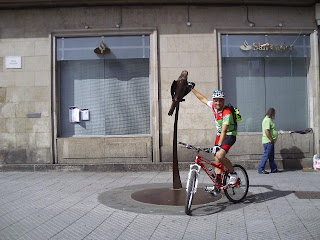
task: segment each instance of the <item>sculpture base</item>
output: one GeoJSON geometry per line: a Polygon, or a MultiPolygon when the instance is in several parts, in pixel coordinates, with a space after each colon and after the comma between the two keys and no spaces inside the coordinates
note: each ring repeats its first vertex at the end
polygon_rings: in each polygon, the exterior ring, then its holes
{"type": "MultiPolygon", "coordinates": [[[[162,205],[179,206],[184,206],[186,198],[186,191],[184,188],[177,190],[169,188],[158,188],[154,189],[146,189],[132,193],[131,198],[137,201],[150,204],[162,205]]],[[[216,201],[222,198],[221,192],[214,196],[209,193],[205,192],[203,188],[199,188],[196,193],[193,200],[192,205],[196,205],[205,204],[216,201]]]]}

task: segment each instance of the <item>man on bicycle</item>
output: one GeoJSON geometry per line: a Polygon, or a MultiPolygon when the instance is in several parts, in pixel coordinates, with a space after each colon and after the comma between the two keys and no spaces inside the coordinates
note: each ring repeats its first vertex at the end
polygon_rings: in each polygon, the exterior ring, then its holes
{"type": "MultiPolygon", "coordinates": [[[[226,156],[231,147],[236,141],[237,130],[235,128],[235,124],[231,110],[224,104],[224,95],[223,91],[219,90],[214,90],[212,95],[213,101],[210,101],[204,96],[193,88],[192,91],[198,99],[212,109],[213,109],[214,118],[216,125],[217,132],[217,136],[215,141],[215,145],[212,150],[216,164],[222,163],[230,172],[230,177],[229,184],[231,185],[236,184],[238,177],[237,173],[235,172],[231,162],[226,156]]],[[[221,170],[216,168],[215,170],[218,181],[221,181],[221,170]]]]}

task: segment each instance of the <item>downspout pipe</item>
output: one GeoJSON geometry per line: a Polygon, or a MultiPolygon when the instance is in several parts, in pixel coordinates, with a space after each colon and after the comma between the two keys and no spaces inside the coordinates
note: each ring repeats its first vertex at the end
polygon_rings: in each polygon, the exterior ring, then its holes
{"type": "MultiPolygon", "coordinates": [[[[320,61],[320,3],[316,3],[315,6],[315,18],[317,26],[317,31],[318,49],[318,64],[320,61]]],[[[320,96],[317,96],[318,99],[317,100],[318,104],[316,105],[318,109],[317,108],[317,112],[318,114],[316,116],[317,125],[320,126],[320,114],[319,116],[320,110],[320,96]]],[[[317,142],[315,142],[315,152],[319,158],[320,154],[320,141],[319,137],[316,137],[317,142]]],[[[319,65],[318,68],[318,76],[320,76],[320,63],[319,65]]],[[[317,84],[318,84],[318,89],[320,89],[320,79],[317,84]]],[[[319,134],[319,132],[315,132],[315,134],[319,134]]]]}
{"type": "MultiPolygon", "coordinates": [[[[320,64],[320,21],[318,19],[317,21],[317,28],[318,44],[318,55],[319,61],[318,61],[320,64]],[[318,22],[319,21],[319,24],[318,22]]],[[[317,144],[316,142],[317,149],[316,147],[316,153],[319,158],[320,154],[320,138],[317,144]]],[[[318,113],[320,114],[320,94],[318,97],[318,113]]],[[[320,126],[320,115],[319,115],[317,116],[318,126],[320,126]]],[[[318,76],[320,76],[320,65],[319,63],[318,72],[318,76]]],[[[318,89],[320,89],[320,78],[318,84],[318,89]]],[[[316,133],[319,137],[319,133],[320,132],[316,133]]]]}

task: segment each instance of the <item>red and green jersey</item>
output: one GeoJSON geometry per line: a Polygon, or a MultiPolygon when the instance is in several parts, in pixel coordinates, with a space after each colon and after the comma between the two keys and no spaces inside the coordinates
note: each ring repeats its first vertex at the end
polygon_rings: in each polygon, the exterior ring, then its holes
{"type": "Polygon", "coordinates": [[[225,106],[223,110],[224,111],[219,111],[216,109],[214,107],[213,101],[209,101],[207,104],[212,110],[213,108],[214,119],[216,124],[217,134],[219,136],[221,135],[222,127],[222,125],[228,125],[227,134],[227,135],[231,135],[235,136],[237,135],[237,131],[235,129],[234,121],[233,116],[231,110],[227,107],[225,106]]]}

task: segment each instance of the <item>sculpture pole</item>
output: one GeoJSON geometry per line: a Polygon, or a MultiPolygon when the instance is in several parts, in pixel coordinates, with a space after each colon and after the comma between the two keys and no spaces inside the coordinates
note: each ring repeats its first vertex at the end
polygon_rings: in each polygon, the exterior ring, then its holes
{"type": "Polygon", "coordinates": [[[177,150],[177,130],[178,120],[179,106],[180,102],[178,100],[176,107],[175,118],[174,127],[173,146],[173,188],[176,189],[181,189],[182,187],[181,181],[179,173],[178,161],[177,150]]]}

